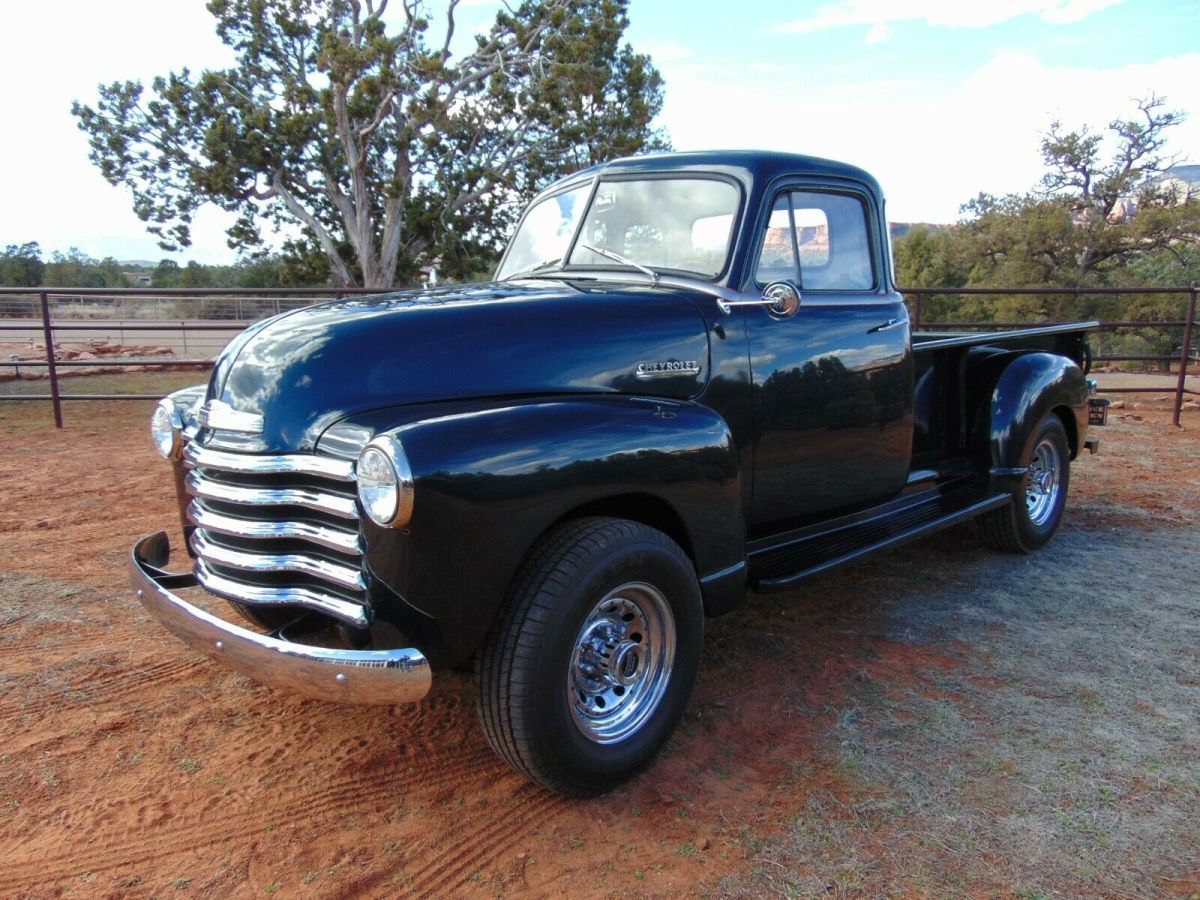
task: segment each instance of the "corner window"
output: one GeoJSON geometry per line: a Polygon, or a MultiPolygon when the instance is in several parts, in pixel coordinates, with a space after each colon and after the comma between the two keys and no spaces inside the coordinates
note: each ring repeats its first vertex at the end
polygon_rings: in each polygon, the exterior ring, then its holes
{"type": "Polygon", "coordinates": [[[755,271],[757,281],[762,284],[777,280],[793,280],[804,290],[864,291],[873,289],[875,284],[865,204],[854,195],[809,191],[792,191],[779,195],[773,205],[755,271]]]}
{"type": "Polygon", "coordinates": [[[525,215],[496,277],[501,279],[540,265],[557,263],[566,253],[592,184],[588,182],[542,200],[531,207],[525,215]]]}

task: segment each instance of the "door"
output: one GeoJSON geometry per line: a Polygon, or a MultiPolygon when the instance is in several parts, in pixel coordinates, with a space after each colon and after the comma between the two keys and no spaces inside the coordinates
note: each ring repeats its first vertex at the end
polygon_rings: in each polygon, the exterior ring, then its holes
{"type": "Polygon", "coordinates": [[[854,191],[796,187],[777,193],[763,232],[754,275],[759,288],[775,280],[792,280],[801,290],[801,304],[794,316],[780,317],[765,308],[745,307],[754,400],[755,444],[751,526],[761,534],[868,506],[896,496],[905,486],[910,464],[912,433],[913,365],[906,310],[899,295],[888,291],[882,269],[883,254],[869,236],[882,233],[872,220],[867,196],[854,191]]]}

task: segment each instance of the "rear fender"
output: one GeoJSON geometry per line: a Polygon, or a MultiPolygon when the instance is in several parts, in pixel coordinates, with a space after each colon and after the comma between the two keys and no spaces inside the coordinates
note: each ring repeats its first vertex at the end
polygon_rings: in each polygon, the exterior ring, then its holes
{"type": "Polygon", "coordinates": [[[1087,433],[1087,386],[1083,370],[1069,358],[1045,352],[1030,352],[1011,359],[1001,372],[991,393],[988,422],[987,447],[991,483],[995,490],[1011,490],[1025,473],[1022,460],[1027,441],[1043,417],[1054,410],[1069,411],[1063,419],[1070,440],[1072,459],[1076,456],[1087,433]]]}
{"type": "Polygon", "coordinates": [[[637,510],[639,497],[652,509],[669,509],[683,531],[677,538],[693,560],[712,612],[745,587],[745,542],[738,457],[725,420],[708,408],[689,402],[607,397],[532,401],[455,413],[405,424],[391,430],[400,439],[414,473],[414,513],[406,528],[396,531],[364,523],[369,571],[408,605],[423,614],[419,629],[434,658],[460,663],[480,646],[522,561],[546,531],[564,519],[605,509],[637,510]]]}

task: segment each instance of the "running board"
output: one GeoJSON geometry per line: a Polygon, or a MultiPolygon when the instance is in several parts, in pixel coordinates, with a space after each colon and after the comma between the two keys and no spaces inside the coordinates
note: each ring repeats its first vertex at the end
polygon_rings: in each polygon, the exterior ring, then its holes
{"type": "Polygon", "coordinates": [[[950,498],[943,497],[868,519],[858,524],[829,531],[755,552],[750,559],[750,587],[761,593],[785,590],[802,580],[856,560],[880,550],[902,544],[1008,504],[1012,494],[1003,493],[961,506],[953,505],[950,498]]]}

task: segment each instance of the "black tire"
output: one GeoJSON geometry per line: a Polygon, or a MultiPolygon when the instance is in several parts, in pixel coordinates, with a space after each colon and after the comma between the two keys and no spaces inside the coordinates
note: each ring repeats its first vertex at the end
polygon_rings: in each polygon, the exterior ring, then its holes
{"type": "Polygon", "coordinates": [[[1057,414],[1049,413],[1042,419],[1027,441],[1021,459],[1021,466],[1034,468],[1013,491],[1012,503],[982,515],[978,519],[981,538],[988,546],[1005,552],[1027,554],[1039,549],[1049,541],[1060,523],[1069,487],[1070,473],[1070,452],[1066,431],[1057,414]],[[1054,469],[1048,473],[1047,465],[1054,469]]]}
{"type": "Polygon", "coordinates": [[[682,715],[698,670],[703,632],[703,608],[696,575],[689,559],[670,537],[646,525],[620,519],[596,517],[571,521],[549,534],[521,568],[475,666],[481,725],[493,749],[514,769],[547,788],[571,796],[593,796],[621,784],[646,765],[672,733],[682,715]]]}

